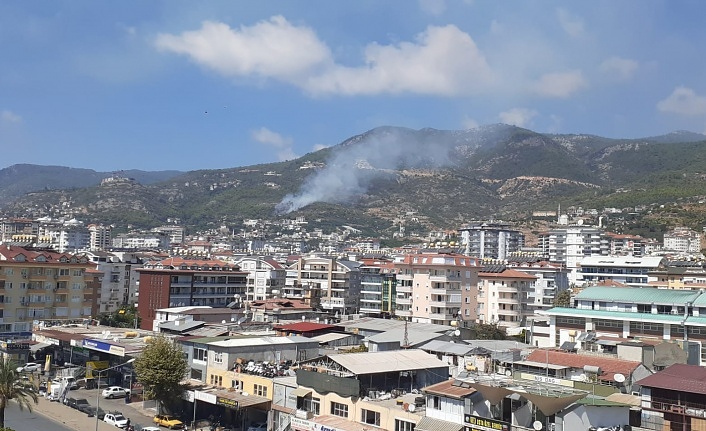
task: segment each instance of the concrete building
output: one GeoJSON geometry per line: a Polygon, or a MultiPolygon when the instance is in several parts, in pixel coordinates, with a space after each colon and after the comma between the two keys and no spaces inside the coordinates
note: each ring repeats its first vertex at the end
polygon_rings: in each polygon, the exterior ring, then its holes
{"type": "Polygon", "coordinates": [[[238,305],[238,299],[245,296],[247,273],[241,271],[238,266],[221,261],[174,258],[170,258],[154,262],[146,262],[143,268],[138,269],[140,276],[140,298],[138,306],[142,329],[152,329],[157,309],[172,307],[199,306],[226,307],[233,305],[238,305]]]}
{"type": "Polygon", "coordinates": [[[563,263],[569,270],[569,279],[570,283],[576,283],[579,279],[578,268],[580,261],[589,256],[603,256],[608,255],[609,249],[608,241],[604,237],[604,232],[602,228],[580,225],[574,225],[550,230],[539,235],[539,244],[543,254],[551,262],[563,263]]]}
{"type": "MultiPolygon", "coordinates": [[[[487,324],[492,323],[506,329],[518,327],[524,325],[527,317],[533,314],[530,308],[529,293],[535,290],[534,284],[536,280],[535,276],[501,265],[485,265],[478,274],[477,302],[478,322],[487,324]]],[[[474,300],[470,295],[471,291],[463,291],[464,303],[470,303],[474,300]]]]}
{"type": "Polygon", "coordinates": [[[94,275],[89,270],[91,266],[86,257],[41,250],[31,250],[9,245],[0,245],[0,335],[12,338],[12,334],[26,334],[32,330],[32,321],[54,319],[58,321],[89,319],[95,315],[94,305],[97,297],[97,286],[93,283],[94,275]]]}
{"type": "Polygon", "coordinates": [[[333,314],[343,315],[355,313],[360,305],[360,262],[356,262],[332,258],[313,256],[309,256],[300,258],[287,269],[287,277],[284,296],[288,298],[302,298],[316,310],[320,310],[333,314]]]}
{"type": "Polygon", "coordinates": [[[83,253],[94,266],[94,268],[102,274],[101,281],[100,293],[97,313],[112,313],[123,307],[135,305],[135,293],[138,287],[138,274],[136,270],[142,266],[141,260],[133,253],[125,253],[115,254],[107,252],[95,251],[83,253]]]}
{"type": "Polygon", "coordinates": [[[664,234],[664,250],[670,252],[684,254],[693,254],[700,253],[701,249],[701,234],[685,227],[678,227],[664,234]]]}
{"type": "Polygon", "coordinates": [[[552,308],[556,295],[560,292],[569,288],[569,270],[562,264],[549,262],[543,259],[535,257],[526,257],[512,256],[507,262],[507,267],[532,275],[536,278],[534,285],[534,289],[530,286],[527,295],[527,304],[529,313],[539,310],[543,310],[552,308]]]}
{"type": "Polygon", "coordinates": [[[626,286],[637,287],[646,287],[650,285],[650,281],[649,273],[663,266],[666,262],[665,258],[652,256],[644,257],[614,256],[590,256],[581,260],[577,269],[578,273],[577,283],[586,286],[593,285],[604,282],[610,282],[619,283],[626,286]]]}
{"type": "Polygon", "coordinates": [[[477,304],[475,300],[477,296],[478,274],[480,267],[478,259],[454,253],[421,253],[407,255],[395,264],[397,283],[397,316],[407,318],[414,322],[448,325],[460,318],[474,322],[477,318],[477,304]],[[462,303],[462,296],[469,297],[469,303],[462,303]]]}
{"type": "Polygon", "coordinates": [[[109,249],[112,245],[111,230],[111,226],[106,226],[95,224],[88,225],[89,239],[89,250],[94,251],[101,251],[109,249]]]}
{"type": "Polygon", "coordinates": [[[284,293],[286,282],[286,268],[271,257],[251,256],[245,256],[236,260],[236,264],[244,271],[248,273],[247,280],[247,287],[245,300],[248,302],[266,300],[277,296],[281,297],[284,293]]]}
{"type": "Polygon", "coordinates": [[[505,260],[512,253],[521,250],[524,245],[524,234],[517,230],[510,229],[511,224],[500,222],[473,222],[459,229],[461,236],[461,244],[465,250],[464,254],[475,257],[505,260]]]}
{"type": "Polygon", "coordinates": [[[8,218],[0,220],[0,243],[4,243],[17,241],[19,236],[31,241],[36,239],[39,235],[39,221],[35,220],[20,218],[8,218]]]}

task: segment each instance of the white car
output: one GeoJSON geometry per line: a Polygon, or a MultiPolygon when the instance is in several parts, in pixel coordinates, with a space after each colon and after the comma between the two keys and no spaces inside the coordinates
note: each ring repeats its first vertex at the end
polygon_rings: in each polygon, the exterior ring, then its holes
{"type": "Polygon", "coordinates": [[[29,362],[31,363],[28,363],[23,366],[17,367],[16,372],[20,373],[25,372],[32,372],[41,371],[42,367],[42,365],[38,363],[33,362],[29,362]]]}
{"type": "Polygon", "coordinates": [[[162,431],[159,427],[151,426],[146,426],[148,427],[143,427],[139,430],[142,431],[162,431]]]}
{"type": "Polygon", "coordinates": [[[130,390],[128,389],[117,386],[110,386],[102,391],[102,396],[109,399],[116,398],[122,398],[127,396],[130,394],[130,390]]]}
{"type": "Polygon", "coordinates": [[[128,420],[121,413],[117,412],[105,413],[104,421],[109,424],[115,426],[119,428],[126,428],[128,420]]]}

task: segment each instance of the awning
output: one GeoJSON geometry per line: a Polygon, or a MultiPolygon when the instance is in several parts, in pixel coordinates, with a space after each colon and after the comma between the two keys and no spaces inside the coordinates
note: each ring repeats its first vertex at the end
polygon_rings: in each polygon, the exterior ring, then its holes
{"type": "Polygon", "coordinates": [[[306,397],[312,393],[312,389],[304,388],[305,387],[300,387],[296,389],[291,393],[296,397],[306,397]]]}
{"type": "Polygon", "coordinates": [[[29,348],[31,352],[35,352],[43,348],[51,346],[51,345],[52,344],[39,342],[35,344],[29,346],[29,348]]]}
{"type": "Polygon", "coordinates": [[[423,417],[414,429],[417,431],[461,431],[463,427],[461,424],[450,422],[429,417],[423,417]]]}

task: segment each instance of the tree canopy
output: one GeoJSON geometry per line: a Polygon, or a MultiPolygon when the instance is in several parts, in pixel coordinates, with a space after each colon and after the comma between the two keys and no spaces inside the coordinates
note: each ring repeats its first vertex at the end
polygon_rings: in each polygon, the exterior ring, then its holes
{"type": "Polygon", "coordinates": [[[187,375],[188,365],[183,350],[174,342],[164,337],[160,336],[149,340],[140,357],[135,360],[134,367],[137,380],[143,384],[146,396],[156,400],[165,406],[171,406],[172,402],[179,399],[184,389],[181,383],[187,375]]]}
{"type": "Polygon", "coordinates": [[[559,307],[563,307],[567,308],[571,306],[571,290],[566,289],[559,292],[555,297],[554,302],[554,306],[559,307]]]}
{"type": "Polygon", "coordinates": [[[32,403],[37,404],[38,400],[37,393],[33,391],[33,386],[29,381],[22,379],[22,375],[16,371],[17,364],[8,359],[0,360],[0,429],[5,429],[5,410],[9,401],[13,399],[21,410],[27,408],[31,413],[32,409],[32,403]]]}

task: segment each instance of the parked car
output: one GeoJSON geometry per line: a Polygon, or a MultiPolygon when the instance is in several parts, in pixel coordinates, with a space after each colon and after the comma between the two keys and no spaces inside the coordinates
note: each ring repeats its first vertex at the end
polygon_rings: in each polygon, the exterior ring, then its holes
{"type": "Polygon", "coordinates": [[[84,398],[79,398],[67,397],[64,403],[70,407],[75,409],[80,410],[89,406],[90,406],[90,403],[84,398]]]}
{"type": "Polygon", "coordinates": [[[254,423],[250,425],[247,429],[247,431],[267,431],[267,423],[263,422],[259,423],[254,423]]]}
{"type": "Polygon", "coordinates": [[[32,362],[31,362],[16,368],[16,372],[20,373],[27,372],[34,372],[41,371],[42,367],[42,365],[38,363],[32,362]]]}
{"type": "Polygon", "coordinates": [[[74,390],[79,388],[78,384],[75,378],[70,376],[68,377],[57,377],[52,380],[52,384],[55,384],[61,386],[67,386],[70,390],[74,390]]]}
{"type": "Polygon", "coordinates": [[[135,427],[135,431],[161,431],[161,428],[154,426],[150,426],[140,427],[139,425],[135,427]]]}
{"type": "Polygon", "coordinates": [[[102,391],[102,396],[109,399],[116,398],[122,398],[128,396],[130,393],[130,389],[123,388],[118,386],[110,386],[102,391]]]}
{"type": "Polygon", "coordinates": [[[121,412],[110,412],[106,413],[103,420],[107,423],[111,425],[115,426],[119,428],[124,428],[127,426],[128,420],[121,412]]]}
{"type": "Polygon", "coordinates": [[[182,430],[187,428],[184,423],[175,417],[171,415],[159,414],[154,416],[153,421],[157,425],[176,430],[182,430]]]}
{"type": "Polygon", "coordinates": [[[97,416],[99,420],[104,420],[105,415],[106,413],[102,408],[93,406],[88,406],[83,410],[89,417],[93,417],[97,416]]]}

